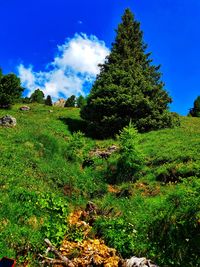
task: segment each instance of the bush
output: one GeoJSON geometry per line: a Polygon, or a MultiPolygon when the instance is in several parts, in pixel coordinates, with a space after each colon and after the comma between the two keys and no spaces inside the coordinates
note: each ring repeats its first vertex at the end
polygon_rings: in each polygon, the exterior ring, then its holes
{"type": "Polygon", "coordinates": [[[128,257],[133,254],[134,249],[135,245],[135,238],[137,233],[135,229],[133,229],[133,226],[126,221],[122,217],[118,217],[118,218],[111,219],[99,218],[95,223],[95,229],[98,234],[98,235],[103,236],[106,242],[110,247],[114,247],[123,257],[128,257]]]}
{"type": "Polygon", "coordinates": [[[125,127],[120,133],[118,137],[120,145],[119,157],[117,160],[116,167],[116,171],[114,174],[115,179],[116,177],[116,182],[132,181],[136,180],[134,176],[137,172],[141,170],[144,165],[144,157],[139,147],[140,136],[137,131],[130,122],[129,126],[125,127]]]}
{"type": "Polygon", "coordinates": [[[84,134],[81,132],[80,131],[73,133],[70,137],[68,141],[66,152],[66,156],[68,160],[72,161],[76,161],[83,158],[83,149],[85,145],[85,141],[84,134]]]}

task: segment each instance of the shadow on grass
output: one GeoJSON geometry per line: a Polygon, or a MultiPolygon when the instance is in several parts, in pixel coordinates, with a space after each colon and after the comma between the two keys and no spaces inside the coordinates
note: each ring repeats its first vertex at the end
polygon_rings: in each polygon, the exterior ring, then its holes
{"type": "Polygon", "coordinates": [[[87,129],[87,124],[84,120],[78,119],[66,118],[60,117],[59,120],[60,120],[65,124],[67,125],[70,132],[70,133],[74,134],[72,133],[80,131],[83,133],[87,136],[89,136],[87,129]]]}
{"type": "Polygon", "coordinates": [[[85,121],[81,119],[75,118],[64,117],[60,117],[59,120],[63,121],[62,122],[68,126],[68,129],[72,135],[75,132],[81,131],[85,136],[94,139],[103,140],[109,138],[110,138],[110,134],[109,136],[102,135],[101,137],[100,133],[99,135],[100,131],[97,127],[95,127],[89,124],[85,121]]]}

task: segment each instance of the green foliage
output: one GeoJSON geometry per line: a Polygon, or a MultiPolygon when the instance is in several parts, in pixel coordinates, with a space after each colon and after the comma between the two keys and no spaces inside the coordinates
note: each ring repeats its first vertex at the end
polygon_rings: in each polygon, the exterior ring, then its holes
{"type": "Polygon", "coordinates": [[[76,103],[77,101],[77,107],[79,108],[83,108],[84,105],[85,107],[86,103],[86,98],[85,98],[81,95],[77,98],[76,103]]]}
{"type": "Polygon", "coordinates": [[[65,107],[75,107],[76,102],[76,98],[75,95],[70,96],[68,99],[67,99],[65,103],[65,107]]]}
{"type": "Polygon", "coordinates": [[[66,152],[66,156],[68,160],[72,161],[76,161],[82,159],[83,159],[83,149],[85,145],[85,141],[84,134],[82,132],[78,131],[78,132],[73,133],[71,137],[68,139],[66,152]]]}
{"type": "Polygon", "coordinates": [[[30,98],[30,102],[34,103],[38,103],[43,104],[44,102],[44,95],[43,91],[39,90],[41,89],[37,89],[31,94],[30,98]]]}
{"type": "Polygon", "coordinates": [[[3,76],[2,69],[0,67],[0,80],[3,76]]]}
{"type": "Polygon", "coordinates": [[[38,208],[42,209],[47,214],[41,229],[41,231],[43,231],[45,236],[50,239],[53,243],[58,245],[62,240],[67,230],[67,224],[66,219],[68,212],[68,204],[60,197],[53,193],[49,194],[45,194],[39,198],[38,202],[37,203],[38,208]]]}
{"type": "Polygon", "coordinates": [[[81,242],[84,238],[84,233],[83,229],[79,228],[75,225],[70,225],[66,234],[67,239],[70,241],[77,242],[81,242]]]}
{"type": "Polygon", "coordinates": [[[37,139],[38,143],[36,144],[36,148],[37,148],[40,154],[41,155],[45,157],[49,157],[50,158],[55,157],[53,156],[59,152],[59,146],[57,141],[56,138],[47,134],[43,134],[34,137],[37,139]]]}
{"type": "Polygon", "coordinates": [[[123,129],[118,137],[119,145],[120,147],[119,152],[117,158],[115,155],[109,160],[108,171],[107,175],[108,175],[110,182],[114,183],[118,183],[128,181],[134,181],[137,179],[136,176],[137,172],[141,170],[144,166],[144,156],[139,146],[140,138],[141,140],[140,136],[137,131],[131,123],[129,123],[129,125],[123,128],[123,129]],[[114,168],[115,164],[117,166],[114,168]],[[113,173],[112,169],[114,169],[113,173]]]}
{"type": "MultiPolygon", "coordinates": [[[[64,236],[76,241],[82,241],[82,231],[69,226],[66,218],[72,210],[85,207],[88,201],[93,201],[98,209],[97,221],[94,222],[97,236],[105,239],[106,243],[117,248],[119,253],[127,257],[135,256],[152,258],[159,266],[200,266],[199,259],[199,222],[200,218],[199,201],[199,179],[200,161],[199,157],[200,143],[200,118],[186,117],[181,117],[181,127],[138,134],[131,128],[124,133],[124,148],[129,147],[123,151],[129,160],[128,150],[132,147],[145,154],[145,167],[133,174],[133,180],[112,185],[108,184],[105,175],[108,169],[114,165],[113,171],[117,175],[116,168],[122,152],[117,151],[111,155],[109,159],[94,158],[94,165],[84,169],[81,166],[85,157],[89,156],[91,150],[97,147],[103,150],[112,145],[122,148],[120,139],[100,140],[93,140],[85,137],[80,133],[72,135],[68,121],[57,119],[66,116],[75,122],[79,121],[79,109],[62,109],[52,106],[53,113],[49,114],[49,106],[30,103],[30,112],[26,113],[19,112],[20,104],[16,104],[9,110],[9,114],[17,119],[18,125],[14,128],[0,128],[0,258],[6,255],[17,259],[18,264],[28,261],[29,266],[38,266],[37,255],[45,251],[44,240],[46,236],[58,247],[64,236]],[[167,178],[179,177],[177,183],[163,182],[167,178]]],[[[0,117],[7,114],[7,110],[0,109],[0,117]]]]}
{"type": "Polygon", "coordinates": [[[5,75],[3,75],[1,69],[0,71],[0,107],[6,107],[6,108],[17,102],[20,98],[24,89],[24,88],[21,87],[21,82],[19,78],[14,74],[12,73],[5,75]]]}
{"type": "Polygon", "coordinates": [[[133,15],[129,9],[126,9],[121,22],[118,27],[117,31],[117,35],[110,54],[107,58],[105,63],[101,66],[101,70],[87,100],[87,104],[81,109],[81,117],[87,121],[93,135],[103,138],[113,135],[117,133],[132,120],[132,121],[140,132],[144,132],[156,129],[171,127],[174,121],[171,114],[168,111],[168,104],[172,101],[168,94],[164,89],[164,85],[161,79],[161,74],[159,71],[160,66],[154,66],[150,57],[151,53],[146,53],[146,45],[143,40],[143,34],[140,28],[140,23],[135,20],[133,15]]]}
{"type": "Polygon", "coordinates": [[[135,240],[137,233],[137,231],[133,228],[134,227],[121,217],[117,217],[119,218],[110,219],[104,218],[98,219],[95,223],[95,229],[98,234],[103,236],[107,244],[111,247],[113,247],[125,258],[131,255],[134,250],[135,245],[135,240]]]}
{"type": "Polygon", "coordinates": [[[129,126],[125,127],[120,133],[119,138],[120,149],[119,153],[120,155],[117,164],[117,176],[119,177],[120,181],[131,181],[134,179],[134,175],[140,170],[141,170],[144,165],[144,157],[138,145],[140,140],[140,136],[137,131],[132,125],[133,124],[129,123],[129,126]]]}
{"type": "MultiPolygon", "coordinates": [[[[10,190],[8,203],[2,203],[1,223],[4,222],[1,226],[1,232],[0,236],[2,244],[13,249],[17,255],[23,256],[23,260],[30,253],[37,253],[43,249],[43,242],[44,238],[49,238],[57,244],[61,241],[67,229],[66,218],[68,211],[68,205],[61,197],[53,193],[47,193],[39,194],[35,192],[17,187],[16,190],[10,190]]],[[[1,251],[0,255],[2,255],[3,251],[1,251]]]]}
{"type": "MultiPolygon", "coordinates": [[[[200,216],[199,200],[200,202],[199,195],[200,185],[199,180],[194,178],[187,182],[183,185],[179,185],[176,189],[171,191],[168,196],[162,207],[162,214],[160,214],[160,210],[158,208],[157,213],[148,226],[148,235],[154,246],[156,258],[158,263],[167,265],[168,266],[182,266],[183,262],[185,262],[187,266],[199,266],[200,262],[199,256],[200,250],[200,231],[199,220],[200,216]]],[[[148,250],[150,251],[153,249],[149,246],[148,250]]]]}
{"type": "Polygon", "coordinates": [[[50,106],[54,105],[52,104],[52,100],[50,95],[49,94],[45,100],[45,105],[50,106]]]}
{"type": "Polygon", "coordinates": [[[22,97],[22,102],[28,104],[30,103],[30,98],[28,97],[24,97],[23,99],[22,97]]]}
{"type": "Polygon", "coordinates": [[[198,96],[194,102],[193,108],[191,109],[189,114],[193,117],[200,117],[200,96],[198,96]]]}

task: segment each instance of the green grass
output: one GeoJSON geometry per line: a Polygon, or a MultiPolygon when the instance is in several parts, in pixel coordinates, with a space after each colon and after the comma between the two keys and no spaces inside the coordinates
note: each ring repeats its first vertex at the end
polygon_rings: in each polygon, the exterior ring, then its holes
{"type": "Polygon", "coordinates": [[[135,183],[129,182],[113,185],[117,189],[114,193],[108,191],[108,178],[109,164],[116,164],[117,154],[107,161],[94,158],[95,166],[83,169],[81,166],[84,159],[88,157],[89,150],[95,147],[105,148],[112,144],[117,144],[118,140],[93,140],[88,137],[77,136],[72,133],[79,130],[84,132],[85,124],[79,117],[79,110],[75,108],[67,109],[31,104],[31,111],[19,111],[19,105],[15,105],[11,110],[0,110],[0,117],[6,114],[14,116],[17,120],[17,126],[13,128],[0,128],[0,257],[7,256],[17,258],[18,262],[28,260],[31,266],[39,266],[36,262],[38,253],[44,252],[43,239],[47,236],[57,247],[68,230],[66,218],[70,211],[77,207],[84,208],[88,200],[95,201],[101,213],[94,225],[96,233],[104,238],[109,245],[118,249],[119,253],[125,257],[136,255],[150,257],[162,266],[199,266],[200,228],[200,201],[199,197],[200,187],[200,122],[199,118],[181,117],[181,127],[146,133],[141,136],[140,148],[145,156],[145,167],[135,175],[135,183]],[[50,108],[53,112],[49,112],[50,108]]]}

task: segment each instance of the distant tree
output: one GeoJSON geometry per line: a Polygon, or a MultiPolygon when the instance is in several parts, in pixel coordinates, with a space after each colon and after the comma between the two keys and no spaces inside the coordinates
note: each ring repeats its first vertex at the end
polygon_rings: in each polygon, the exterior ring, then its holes
{"type": "Polygon", "coordinates": [[[0,70],[0,107],[6,108],[17,102],[18,102],[21,97],[22,93],[24,90],[24,89],[21,85],[20,77],[19,79],[14,73],[6,74],[8,75],[3,75],[1,68],[0,70]]]}
{"type": "Polygon", "coordinates": [[[30,97],[30,101],[33,103],[34,102],[42,104],[44,103],[44,95],[43,91],[39,90],[41,89],[36,89],[32,94],[30,97]]]}
{"type": "Polygon", "coordinates": [[[23,99],[22,97],[22,102],[26,104],[30,103],[30,101],[31,101],[29,97],[24,97],[23,99]]]}
{"type": "Polygon", "coordinates": [[[77,103],[76,103],[78,108],[82,108],[85,104],[86,106],[86,98],[84,98],[81,94],[77,99],[77,103]]]}
{"type": "Polygon", "coordinates": [[[81,109],[81,117],[87,121],[89,128],[97,133],[101,137],[107,137],[115,134],[125,126],[132,120],[137,129],[141,132],[168,127],[172,126],[172,117],[168,109],[168,104],[173,101],[164,89],[164,84],[161,80],[161,74],[159,71],[160,66],[154,66],[150,57],[151,53],[146,53],[147,46],[143,40],[143,33],[140,29],[140,23],[135,20],[134,16],[130,10],[126,9],[121,22],[118,27],[116,39],[112,46],[111,52],[104,64],[100,65],[100,72],[87,99],[87,104],[81,109]]]}
{"type": "Polygon", "coordinates": [[[45,105],[52,106],[52,100],[50,95],[49,94],[45,100],[45,105]]]}
{"type": "Polygon", "coordinates": [[[200,117],[200,96],[198,96],[194,102],[193,108],[190,110],[190,115],[194,117],[200,117]]]}
{"type": "Polygon", "coordinates": [[[0,81],[2,77],[3,76],[2,69],[0,67],[0,81]]]}
{"type": "Polygon", "coordinates": [[[76,102],[76,98],[75,95],[70,96],[68,99],[67,99],[65,103],[65,107],[75,107],[76,102]]]}

